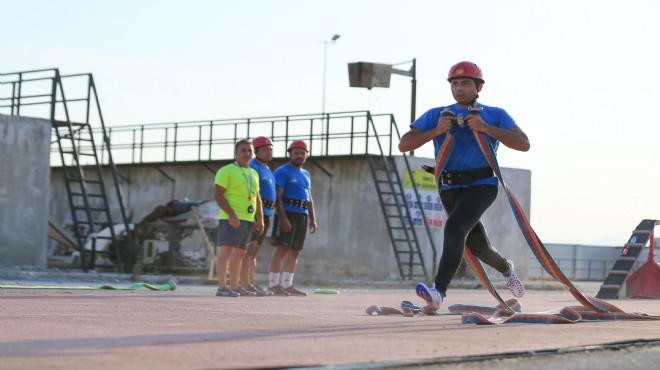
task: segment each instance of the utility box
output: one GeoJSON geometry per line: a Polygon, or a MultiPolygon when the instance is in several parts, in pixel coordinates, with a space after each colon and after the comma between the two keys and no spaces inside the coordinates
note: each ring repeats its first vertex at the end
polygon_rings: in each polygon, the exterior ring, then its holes
{"type": "Polygon", "coordinates": [[[370,89],[373,87],[378,87],[389,88],[392,71],[392,66],[387,64],[382,64],[362,62],[348,63],[349,73],[349,79],[350,87],[362,87],[370,89]]]}

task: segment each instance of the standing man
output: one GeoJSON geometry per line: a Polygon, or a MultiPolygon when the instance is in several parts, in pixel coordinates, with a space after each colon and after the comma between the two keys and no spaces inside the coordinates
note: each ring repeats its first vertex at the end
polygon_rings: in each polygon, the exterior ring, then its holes
{"type": "Polygon", "coordinates": [[[257,172],[248,166],[253,154],[252,148],[248,140],[241,140],[235,144],[235,161],[219,169],[215,177],[214,194],[215,199],[220,208],[219,214],[218,245],[220,250],[217,259],[218,289],[216,295],[224,297],[237,297],[242,295],[235,291],[239,288],[238,282],[241,266],[253,227],[258,233],[263,233],[264,227],[262,216],[262,204],[259,194],[259,178],[257,172]],[[226,287],[226,275],[229,268],[230,285],[226,287]]]}
{"type": "Polygon", "coordinates": [[[270,219],[276,198],[275,178],[268,165],[273,156],[273,147],[272,142],[268,137],[260,136],[253,140],[253,145],[255,158],[250,161],[249,166],[257,172],[259,177],[259,191],[263,207],[264,233],[259,233],[256,229],[253,230],[247,250],[243,260],[241,271],[241,286],[238,293],[251,292],[259,296],[265,296],[273,294],[255,284],[256,256],[262,244],[270,223],[270,219]]]}
{"type": "Polygon", "coordinates": [[[275,170],[274,175],[276,182],[276,212],[271,241],[275,247],[272,258],[269,280],[269,290],[276,295],[288,296],[290,295],[307,296],[307,293],[297,290],[293,285],[293,279],[298,257],[303,247],[308,227],[311,233],[315,232],[317,228],[313,198],[311,192],[311,179],[308,171],[302,168],[308,156],[307,144],[301,140],[293,140],[288,147],[289,162],[275,170]],[[280,285],[280,272],[283,263],[283,271],[280,285]]]}
{"type": "Polygon", "coordinates": [[[454,150],[439,178],[438,188],[443,205],[448,213],[444,231],[444,245],[434,285],[431,289],[423,283],[416,284],[417,295],[426,301],[429,307],[437,312],[463,256],[463,249],[466,244],[473,255],[503,274],[508,288],[515,297],[523,297],[524,286],[515,273],[513,263],[500,255],[490,243],[481,220],[482,215],[496,199],[498,192],[498,182],[477,143],[474,132],[482,132],[489,136],[489,140],[496,152],[500,142],[511,149],[528,152],[530,144],[526,135],[504,109],[479,104],[477,100],[485,82],[481,70],[476,64],[465,61],[456,64],[450,68],[448,78],[455,104],[431,109],[410,125],[411,129],[400,139],[399,150],[405,152],[413,150],[432,140],[435,147],[436,159],[440,147],[449,133],[454,137],[454,150]],[[482,109],[480,113],[471,112],[470,108],[482,109]],[[451,111],[454,116],[441,113],[446,110],[451,111]],[[454,117],[459,117],[458,125],[454,117]]]}

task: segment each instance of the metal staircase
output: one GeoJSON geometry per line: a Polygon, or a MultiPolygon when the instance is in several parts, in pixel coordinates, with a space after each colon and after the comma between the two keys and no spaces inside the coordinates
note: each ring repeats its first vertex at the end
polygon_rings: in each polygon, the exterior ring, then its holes
{"type": "Polygon", "coordinates": [[[630,275],[640,256],[642,251],[653,235],[655,226],[660,224],[660,220],[644,219],[633,232],[628,242],[624,246],[624,248],[601,286],[599,291],[595,297],[605,299],[618,299],[621,291],[626,280],[630,275]]]}
{"type": "Polygon", "coordinates": [[[110,150],[110,141],[107,135],[92,74],[61,75],[58,69],[48,69],[4,74],[0,74],[0,83],[11,85],[11,97],[1,99],[12,103],[1,107],[11,107],[11,115],[22,115],[21,108],[25,109],[37,105],[49,105],[48,119],[52,121],[54,138],[59,149],[59,157],[65,184],[73,225],[73,231],[80,254],[81,268],[85,271],[99,267],[104,267],[126,272],[132,264],[133,246],[118,176],[110,150]],[[113,180],[111,184],[106,183],[94,135],[90,121],[91,105],[95,106],[102,132],[101,138],[107,151],[108,164],[113,180]],[[110,208],[109,195],[105,188],[108,185],[114,188],[120,209],[120,222],[126,232],[122,243],[117,234],[110,208]],[[83,78],[86,85],[86,98],[66,99],[63,79],[83,78]],[[50,90],[48,94],[25,93],[27,91],[34,91],[30,84],[44,85],[45,80],[50,90]],[[72,109],[76,109],[84,115],[79,121],[75,122],[72,118],[72,109]],[[107,257],[102,264],[97,264],[97,254],[107,257]],[[85,105],[82,109],[76,104],[81,102],[85,105]]]}
{"type": "MultiPolygon", "coordinates": [[[[380,155],[367,154],[367,157],[388,232],[391,241],[399,272],[402,279],[428,279],[428,275],[415,226],[412,221],[411,210],[405,198],[402,180],[394,158],[383,151],[379,140],[380,155]]],[[[405,166],[411,178],[417,203],[420,205],[419,209],[423,210],[415,182],[411,172],[409,163],[404,152],[403,157],[405,166]]],[[[433,252],[434,265],[436,251],[425,216],[422,210],[422,218],[433,252]]],[[[393,122],[395,129],[397,124],[393,122]]]]}

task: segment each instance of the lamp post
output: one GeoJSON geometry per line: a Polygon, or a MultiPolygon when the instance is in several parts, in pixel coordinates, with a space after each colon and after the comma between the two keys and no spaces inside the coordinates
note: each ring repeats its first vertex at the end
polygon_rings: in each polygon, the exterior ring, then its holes
{"type": "Polygon", "coordinates": [[[324,115],[325,111],[325,107],[326,87],[326,75],[327,53],[327,45],[329,44],[333,44],[342,36],[338,34],[334,34],[330,41],[323,41],[324,47],[324,51],[323,74],[323,79],[322,106],[322,112],[324,115]]]}
{"type": "Polygon", "coordinates": [[[412,63],[411,69],[407,71],[398,69],[392,68],[392,73],[395,74],[411,77],[411,114],[410,123],[414,122],[416,118],[416,62],[416,58],[413,58],[412,61],[395,64],[392,66],[403,64],[412,63]]]}

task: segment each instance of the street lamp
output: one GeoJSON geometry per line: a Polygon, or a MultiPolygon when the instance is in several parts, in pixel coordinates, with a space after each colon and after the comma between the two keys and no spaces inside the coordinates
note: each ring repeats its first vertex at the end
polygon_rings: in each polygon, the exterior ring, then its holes
{"type": "Polygon", "coordinates": [[[327,52],[327,45],[329,44],[333,44],[342,36],[338,34],[334,34],[330,41],[323,41],[324,47],[324,51],[323,74],[323,81],[322,104],[322,112],[324,115],[325,111],[325,107],[326,85],[326,74],[327,52]]]}

